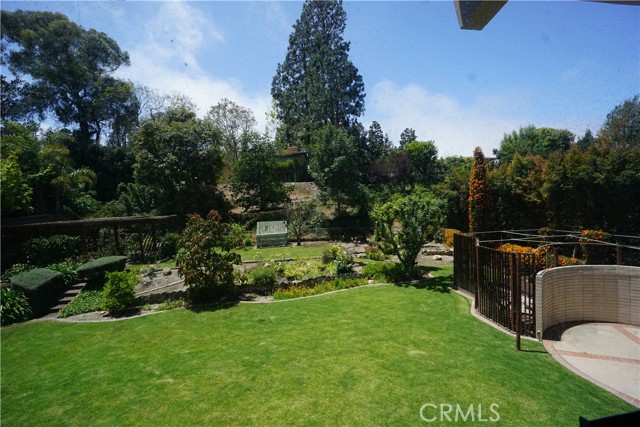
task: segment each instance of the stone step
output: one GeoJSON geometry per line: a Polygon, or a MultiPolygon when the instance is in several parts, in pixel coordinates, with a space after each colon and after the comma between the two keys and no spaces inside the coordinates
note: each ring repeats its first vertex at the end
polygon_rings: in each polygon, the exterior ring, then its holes
{"type": "Polygon", "coordinates": [[[59,304],[51,308],[50,311],[52,313],[56,313],[58,312],[65,307],[66,307],[67,303],[62,303],[64,304],[59,304]]]}
{"type": "Polygon", "coordinates": [[[66,291],[58,301],[57,305],[51,308],[45,318],[56,318],[59,311],[66,307],[69,303],[75,296],[79,294],[86,284],[87,283],[82,282],[74,285],[66,291]]]}

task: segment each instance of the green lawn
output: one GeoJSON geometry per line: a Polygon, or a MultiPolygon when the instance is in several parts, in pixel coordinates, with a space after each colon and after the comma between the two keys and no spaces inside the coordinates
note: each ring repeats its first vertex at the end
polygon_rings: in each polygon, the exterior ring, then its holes
{"type": "Polygon", "coordinates": [[[483,425],[516,426],[577,426],[579,414],[593,418],[635,409],[630,405],[587,382],[556,363],[538,343],[523,342],[524,352],[515,351],[513,339],[469,316],[469,300],[442,290],[450,281],[451,269],[444,269],[429,288],[385,286],[359,288],[312,298],[267,304],[243,304],[207,311],[178,310],[119,322],[84,324],[37,322],[2,328],[1,419],[4,426],[97,425],[201,426],[242,425],[276,426],[483,425]],[[482,405],[486,419],[489,405],[498,403],[499,423],[427,423],[420,420],[419,411],[423,404],[482,405]]]}

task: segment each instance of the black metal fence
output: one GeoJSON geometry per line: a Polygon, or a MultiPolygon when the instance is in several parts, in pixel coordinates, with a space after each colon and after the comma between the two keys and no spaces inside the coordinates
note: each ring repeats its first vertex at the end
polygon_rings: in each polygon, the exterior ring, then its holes
{"type": "Polygon", "coordinates": [[[630,245],[636,242],[636,236],[614,236],[626,239],[620,243],[581,240],[576,232],[566,232],[562,235],[550,236],[536,236],[525,231],[507,232],[503,231],[473,234],[454,234],[454,287],[474,295],[475,308],[481,314],[494,322],[519,334],[535,338],[535,310],[536,306],[535,293],[535,281],[537,273],[543,269],[562,266],[560,255],[571,249],[574,255],[577,249],[583,251],[589,263],[606,264],[626,264],[633,265],[640,256],[640,248],[630,245]],[[521,244],[534,244],[541,249],[537,253],[523,253],[509,252],[496,249],[501,243],[515,243],[521,244]]]}

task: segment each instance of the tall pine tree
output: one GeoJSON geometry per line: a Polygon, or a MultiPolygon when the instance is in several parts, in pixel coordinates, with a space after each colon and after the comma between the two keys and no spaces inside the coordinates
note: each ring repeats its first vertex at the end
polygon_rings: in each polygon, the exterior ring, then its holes
{"type": "Polygon", "coordinates": [[[346,14],[342,6],[342,1],[321,1],[307,0],[304,5],[301,16],[294,26],[294,30],[289,39],[289,46],[284,62],[278,65],[277,70],[272,82],[272,95],[275,101],[278,118],[283,124],[280,130],[280,137],[290,144],[309,145],[311,133],[327,124],[339,127],[350,127],[364,111],[364,86],[362,78],[357,69],[350,61],[348,55],[351,44],[343,40],[342,36],[346,25],[346,14]]]}

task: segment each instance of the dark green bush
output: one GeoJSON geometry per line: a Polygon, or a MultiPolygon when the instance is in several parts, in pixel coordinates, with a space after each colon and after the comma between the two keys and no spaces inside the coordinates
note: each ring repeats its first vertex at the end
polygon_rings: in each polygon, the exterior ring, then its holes
{"type": "Polygon", "coordinates": [[[336,257],[334,262],[336,266],[336,274],[346,274],[352,271],[353,263],[354,263],[352,255],[346,253],[345,251],[341,250],[336,257]]]}
{"type": "Polygon", "coordinates": [[[179,233],[169,232],[164,235],[161,242],[160,247],[160,255],[162,259],[169,258],[173,258],[177,254],[178,246],[178,241],[180,237],[179,233]]]}
{"type": "Polygon", "coordinates": [[[87,286],[92,289],[101,288],[106,281],[105,274],[111,272],[124,270],[126,266],[127,257],[121,256],[109,256],[96,259],[88,262],[80,266],[77,270],[79,278],[87,280],[87,286]]]}
{"type": "Polygon", "coordinates": [[[10,278],[19,274],[23,272],[31,270],[35,268],[33,265],[17,263],[7,270],[2,272],[1,279],[4,281],[10,281],[10,278]]]}
{"type": "Polygon", "coordinates": [[[277,272],[273,266],[259,266],[249,271],[249,281],[257,286],[270,286],[276,283],[277,272]]]}
{"type": "Polygon", "coordinates": [[[29,301],[34,315],[37,316],[44,314],[54,305],[58,297],[65,289],[64,277],[62,273],[44,268],[37,268],[14,276],[10,279],[14,287],[23,292],[29,301]]]}
{"type": "MultiPolygon", "coordinates": [[[[411,280],[413,278],[410,272],[402,265],[398,263],[392,263],[374,262],[366,265],[363,269],[363,275],[368,278],[374,280],[395,283],[411,280]]],[[[419,269],[415,271],[419,273],[419,269]]]]}
{"type": "Polygon", "coordinates": [[[78,279],[78,275],[77,271],[79,264],[75,262],[71,261],[67,261],[63,262],[49,265],[46,267],[51,270],[57,271],[63,274],[65,285],[68,288],[72,286],[76,283],[78,279]]]}
{"type": "Polygon", "coordinates": [[[52,235],[33,238],[25,242],[23,247],[29,264],[40,267],[55,263],[61,262],[68,258],[76,256],[80,253],[80,237],[76,236],[60,235],[52,235]]]}
{"type": "Polygon", "coordinates": [[[27,298],[20,292],[10,288],[2,288],[0,291],[0,325],[7,325],[24,321],[30,317],[31,313],[31,308],[27,298]]]}
{"type": "Polygon", "coordinates": [[[120,312],[133,305],[135,301],[135,287],[138,281],[138,276],[132,272],[126,271],[117,271],[106,274],[107,281],[103,291],[104,305],[105,309],[111,312],[120,312]]]}

